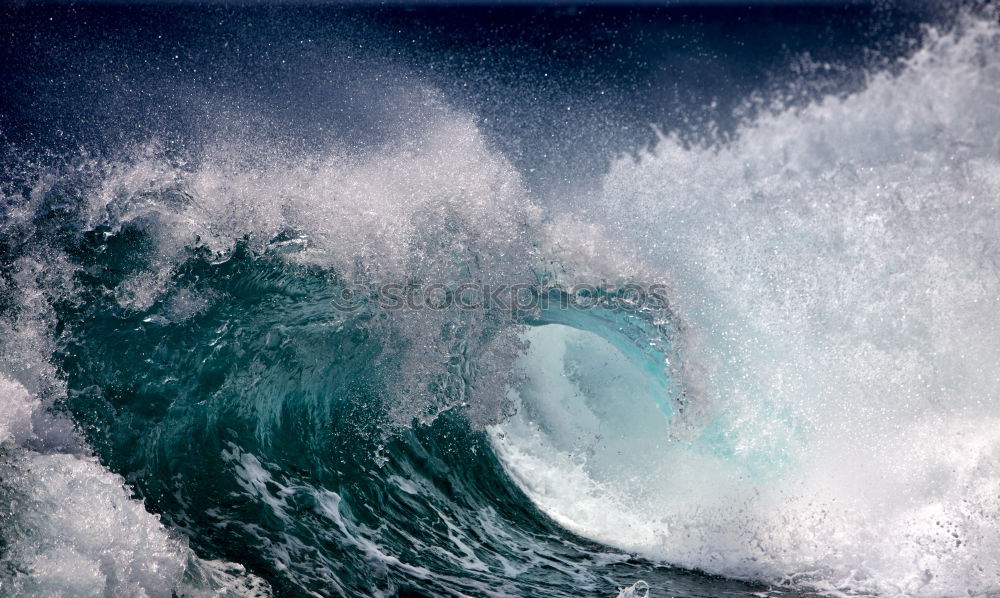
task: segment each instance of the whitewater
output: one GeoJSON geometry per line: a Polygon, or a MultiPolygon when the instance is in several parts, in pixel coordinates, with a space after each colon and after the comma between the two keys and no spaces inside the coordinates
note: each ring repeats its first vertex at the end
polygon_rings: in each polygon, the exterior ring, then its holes
{"type": "Polygon", "coordinates": [[[926,26],[901,58],[864,72],[852,90],[799,94],[794,85],[743,100],[735,126],[692,136],[658,128],[651,144],[614,156],[590,188],[538,191],[529,173],[484,130],[482,119],[427,82],[416,84],[399,110],[415,115],[401,133],[360,147],[345,137],[316,148],[269,136],[268,127],[222,120],[195,146],[152,135],[111,155],[86,149],[54,156],[11,149],[4,156],[0,224],[0,594],[16,596],[873,596],[927,598],[1000,595],[1000,25],[992,10],[967,11],[946,25],[926,26]],[[521,288],[552,302],[511,309],[386,308],[386,289],[430,284],[449,294],[460,288],[521,288]],[[658,289],[657,300],[629,310],[622,288],[658,289]]]}

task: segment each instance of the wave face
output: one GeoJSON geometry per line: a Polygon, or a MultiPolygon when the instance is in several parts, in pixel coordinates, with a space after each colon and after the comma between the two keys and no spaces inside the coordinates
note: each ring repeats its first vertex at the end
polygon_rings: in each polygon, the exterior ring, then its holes
{"type": "Polygon", "coordinates": [[[815,83],[746,101],[732,129],[693,136],[669,128],[639,154],[615,158],[587,192],[566,198],[588,179],[539,191],[520,156],[511,157],[475,115],[432,85],[390,84],[397,114],[363,134],[342,132],[323,144],[297,144],[273,133],[280,120],[244,119],[245,106],[200,105],[214,125],[193,144],[165,134],[101,151],[8,150],[0,215],[0,591],[23,596],[736,596],[842,594],[934,598],[999,593],[1000,375],[1000,29],[994,16],[964,14],[905,43],[903,57],[842,80],[834,93],[815,83]],[[523,290],[530,304],[492,303],[456,308],[462,289],[523,290]],[[451,303],[400,304],[400,296],[431,285],[451,303]],[[623,289],[655,289],[639,307],[623,289]]]}

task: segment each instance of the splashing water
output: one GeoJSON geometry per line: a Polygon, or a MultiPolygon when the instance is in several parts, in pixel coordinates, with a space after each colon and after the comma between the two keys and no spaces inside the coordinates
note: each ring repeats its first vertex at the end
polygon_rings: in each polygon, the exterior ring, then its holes
{"type": "MultiPolygon", "coordinates": [[[[615,445],[601,442],[581,472],[560,430],[504,438],[501,451],[524,490],[560,522],[598,540],[672,562],[732,576],[809,581],[820,587],[887,594],[948,596],[961,587],[978,596],[996,589],[1000,538],[996,533],[997,436],[998,290],[998,116],[1000,40],[994,24],[970,21],[959,34],[933,35],[897,75],[875,74],[861,93],[762,116],[740,128],[734,140],[720,146],[688,147],[669,136],[637,160],[620,160],[606,177],[602,201],[588,211],[617,245],[629,240],[643,262],[663,265],[673,278],[674,301],[704,338],[688,358],[703,362],[703,409],[686,440],[650,448],[663,432],[632,425],[617,431],[633,445],[646,471],[631,482],[592,469],[594,459],[626,459],[615,445]],[[555,492],[541,480],[566,480],[555,492]]],[[[544,406],[555,393],[541,392],[530,400],[544,406]]]]}

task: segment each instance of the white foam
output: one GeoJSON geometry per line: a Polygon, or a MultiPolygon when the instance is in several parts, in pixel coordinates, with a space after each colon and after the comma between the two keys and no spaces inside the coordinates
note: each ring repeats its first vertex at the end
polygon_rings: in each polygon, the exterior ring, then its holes
{"type": "Polygon", "coordinates": [[[94,198],[93,219],[119,227],[129,223],[144,225],[158,237],[163,264],[175,264],[177,251],[199,243],[224,256],[236,243],[249,237],[252,247],[262,249],[281,233],[292,233],[297,240],[295,258],[332,267],[348,281],[358,276],[391,282],[431,276],[448,281],[474,257],[499,267],[529,244],[526,226],[538,220],[540,212],[528,199],[519,175],[508,161],[491,149],[470,116],[443,110],[441,115],[415,133],[405,135],[384,147],[368,151],[330,149],[310,155],[282,152],[256,140],[236,139],[207,148],[195,163],[178,163],[153,144],[131,162],[111,167],[94,198]]]}
{"type": "MultiPolygon", "coordinates": [[[[698,363],[703,417],[674,421],[690,428],[688,439],[657,451],[640,451],[649,471],[642,484],[620,484],[615,477],[563,458],[565,444],[584,445],[555,428],[523,428],[514,420],[495,443],[511,474],[546,512],[581,534],[675,564],[727,575],[810,585],[828,590],[928,597],[1000,592],[997,496],[1000,467],[1000,244],[1000,31],[994,23],[967,18],[954,33],[933,32],[898,74],[873,74],[865,90],[845,98],[829,97],[808,107],[768,113],[742,126],[732,142],[695,148],[667,136],[637,160],[618,160],[605,179],[603,203],[592,207],[593,230],[585,235],[612,239],[618,258],[594,251],[574,257],[593,270],[615,270],[617,258],[658,266],[672,285],[674,306],[689,328],[704,332],[699,344],[685,347],[685,358],[698,363]]],[[[573,231],[563,227],[559,247],[573,247],[573,231]]],[[[620,439],[632,438],[632,429],[621,429],[620,439]]],[[[521,398],[546,404],[550,397],[521,398]]]]}
{"type": "Polygon", "coordinates": [[[165,531],[157,518],[146,511],[141,502],[131,499],[120,478],[101,467],[94,458],[78,453],[40,453],[23,447],[27,444],[44,445],[46,439],[35,436],[33,420],[44,417],[39,411],[42,403],[17,382],[0,375],[0,441],[3,445],[4,491],[11,512],[5,513],[3,538],[9,547],[4,560],[28,575],[0,581],[8,595],[40,596],[63,595],[168,596],[180,585],[189,555],[185,545],[165,531]]]}
{"type": "Polygon", "coordinates": [[[167,596],[180,584],[185,568],[186,553],[183,544],[166,533],[156,517],[145,511],[141,502],[131,500],[124,489],[120,478],[106,471],[93,459],[65,454],[33,455],[20,464],[24,481],[31,480],[21,488],[26,504],[20,505],[19,525],[32,530],[15,545],[18,565],[30,572],[30,577],[14,580],[16,590],[25,595],[58,595],[167,596]]]}
{"type": "Polygon", "coordinates": [[[38,452],[22,446],[45,446],[45,439],[32,434],[32,421],[47,418],[38,411],[42,403],[18,383],[0,375],[2,447],[3,494],[8,511],[2,517],[5,564],[22,573],[9,579],[0,578],[0,594],[22,596],[53,596],[170,597],[179,593],[189,596],[270,596],[269,586],[237,565],[199,560],[180,537],[168,532],[156,516],[146,511],[142,501],[132,498],[121,477],[106,470],[95,458],[80,452],[38,452]]]}
{"type": "Polygon", "coordinates": [[[620,589],[617,598],[648,598],[650,588],[648,583],[643,580],[640,580],[631,585],[620,589]]]}
{"type": "Polygon", "coordinates": [[[4,376],[0,375],[0,427],[0,444],[24,442],[32,433],[31,417],[40,404],[38,400],[31,396],[23,386],[4,376]]]}

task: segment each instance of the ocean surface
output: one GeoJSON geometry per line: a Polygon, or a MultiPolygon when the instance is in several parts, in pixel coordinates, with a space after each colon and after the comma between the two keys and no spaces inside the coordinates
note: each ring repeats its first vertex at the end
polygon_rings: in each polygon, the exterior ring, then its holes
{"type": "Polygon", "coordinates": [[[0,595],[51,597],[583,597],[640,598],[861,596],[935,598],[1000,596],[1000,18],[989,2],[614,5],[201,4],[13,2],[0,9],[0,595]]]}

